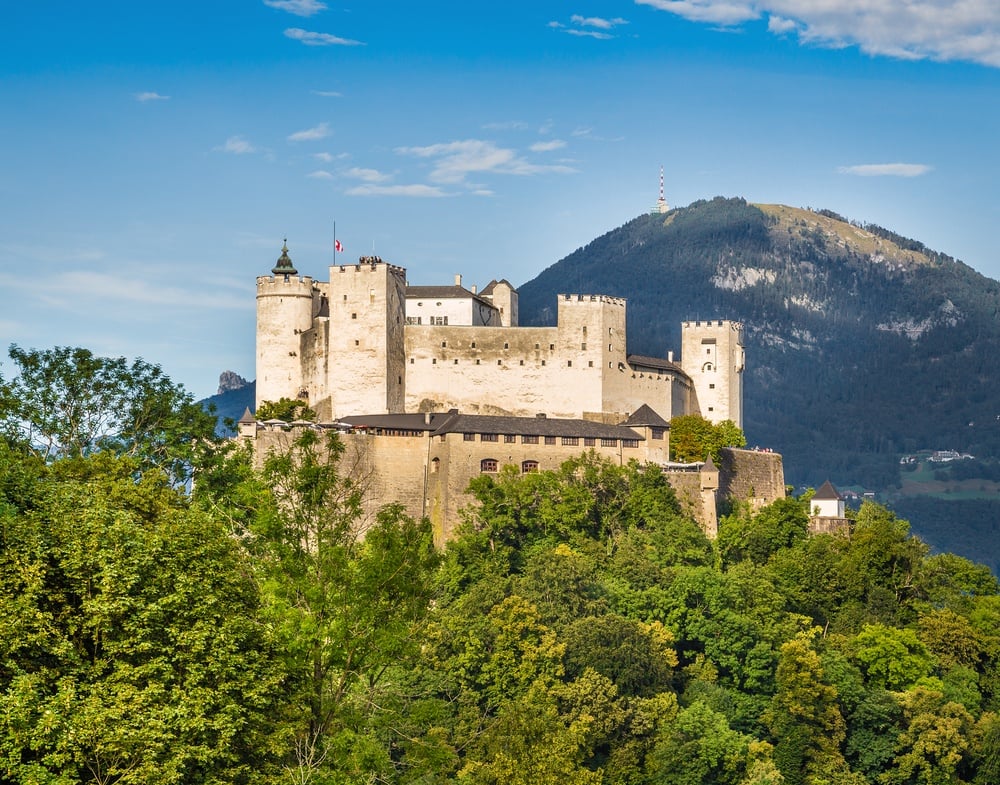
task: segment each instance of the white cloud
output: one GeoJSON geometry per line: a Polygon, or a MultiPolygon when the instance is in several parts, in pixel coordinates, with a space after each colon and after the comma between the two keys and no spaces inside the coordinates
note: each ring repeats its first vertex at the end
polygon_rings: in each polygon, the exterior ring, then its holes
{"type": "Polygon", "coordinates": [[[287,137],[287,141],[292,142],[313,141],[325,138],[330,135],[329,124],[324,122],[314,127],[293,133],[287,137]]]}
{"type": "Polygon", "coordinates": [[[213,149],[223,152],[240,155],[241,154],[248,154],[256,152],[258,149],[242,136],[230,136],[223,145],[219,146],[213,149]]]}
{"type": "Polygon", "coordinates": [[[904,59],[924,59],[973,62],[1000,68],[1000,5],[994,0],[829,0],[634,0],[638,4],[646,5],[696,21],[731,26],[768,16],[768,30],[776,34],[796,33],[801,43],[829,47],[856,46],[867,54],[904,59]]]}
{"type": "Polygon", "coordinates": [[[562,140],[551,140],[549,141],[537,142],[531,145],[529,149],[533,152],[544,152],[556,150],[566,146],[566,142],[562,140]]]}
{"type": "Polygon", "coordinates": [[[326,9],[327,5],[319,0],[263,0],[264,4],[269,7],[288,12],[298,16],[309,17],[326,9]]]}
{"type": "Polygon", "coordinates": [[[354,167],[344,172],[345,176],[371,183],[377,183],[384,182],[392,178],[389,176],[375,169],[354,167]]]}
{"type": "Polygon", "coordinates": [[[315,95],[323,97],[342,97],[342,93],[336,91],[314,90],[309,91],[315,95]]]}
{"type": "Polygon", "coordinates": [[[628,24],[627,20],[620,18],[607,19],[600,17],[588,17],[578,14],[573,14],[570,19],[570,26],[557,21],[548,22],[549,27],[574,36],[591,37],[600,40],[607,40],[615,37],[609,31],[618,26],[628,24]]]}
{"type": "Polygon", "coordinates": [[[308,178],[317,179],[334,179],[334,175],[328,171],[324,170],[317,170],[312,172],[307,175],[308,178]]]}
{"type": "Polygon", "coordinates": [[[470,139],[419,147],[401,147],[396,149],[396,153],[435,160],[430,177],[432,181],[440,183],[462,183],[470,172],[489,172],[519,175],[531,175],[543,173],[570,173],[576,170],[566,166],[532,164],[517,155],[513,149],[499,147],[491,141],[470,139]]]}
{"type": "Polygon", "coordinates": [[[148,91],[144,92],[135,93],[134,97],[136,101],[141,102],[158,101],[169,100],[170,96],[162,95],[153,91],[148,91]]]}
{"type": "Polygon", "coordinates": [[[284,31],[285,36],[294,40],[297,40],[308,46],[329,46],[333,45],[346,46],[355,46],[364,45],[360,41],[344,38],[330,34],[310,31],[298,28],[289,28],[284,31]]]}
{"type": "Polygon", "coordinates": [[[838,169],[838,173],[860,176],[881,176],[914,177],[924,175],[932,170],[931,166],[923,164],[897,163],[889,163],[887,164],[872,164],[845,166],[838,169]]]}
{"type": "Polygon", "coordinates": [[[319,152],[313,154],[313,157],[320,161],[324,163],[330,163],[334,160],[334,156],[327,152],[319,152]]]}
{"type": "Polygon", "coordinates": [[[443,197],[448,195],[438,187],[420,184],[402,185],[378,185],[369,183],[348,189],[345,194],[355,196],[398,196],[422,198],[432,198],[443,197]]]}
{"type": "Polygon", "coordinates": [[[584,17],[581,15],[572,15],[571,22],[580,26],[595,27],[602,29],[611,29],[616,26],[629,23],[625,19],[621,18],[610,19],[606,19],[599,17],[584,17]]]}

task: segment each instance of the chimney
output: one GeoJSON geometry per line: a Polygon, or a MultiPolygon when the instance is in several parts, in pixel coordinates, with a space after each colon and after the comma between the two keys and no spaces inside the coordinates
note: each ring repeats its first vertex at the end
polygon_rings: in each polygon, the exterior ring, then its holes
{"type": "Polygon", "coordinates": [[[669,350],[667,354],[667,358],[669,362],[673,362],[674,360],[673,355],[673,351],[669,350]]]}
{"type": "Polygon", "coordinates": [[[425,412],[424,415],[424,421],[425,425],[430,425],[431,423],[431,418],[432,416],[430,412],[425,412]]]}
{"type": "Polygon", "coordinates": [[[473,295],[477,294],[477,285],[472,285],[471,287],[471,291],[473,295]]]}
{"type": "Polygon", "coordinates": [[[454,285],[459,288],[462,284],[462,278],[461,274],[456,274],[454,277],[454,285]]]}

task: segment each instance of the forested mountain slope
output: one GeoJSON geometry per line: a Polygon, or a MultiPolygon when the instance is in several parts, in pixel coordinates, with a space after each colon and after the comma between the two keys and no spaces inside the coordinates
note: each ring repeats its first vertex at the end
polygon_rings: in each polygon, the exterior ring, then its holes
{"type": "Polygon", "coordinates": [[[789,482],[817,485],[827,478],[880,490],[898,483],[900,455],[922,449],[957,449],[984,459],[1000,457],[1000,398],[996,360],[1000,355],[1000,285],[960,262],[879,227],[854,225],[835,214],[717,197],[660,215],[643,215],[574,252],[519,288],[522,324],[554,324],[557,292],[605,293],[628,298],[630,352],[658,355],[680,347],[680,322],[687,319],[731,318],[746,325],[745,429],[749,440],[783,452],[789,482]]]}

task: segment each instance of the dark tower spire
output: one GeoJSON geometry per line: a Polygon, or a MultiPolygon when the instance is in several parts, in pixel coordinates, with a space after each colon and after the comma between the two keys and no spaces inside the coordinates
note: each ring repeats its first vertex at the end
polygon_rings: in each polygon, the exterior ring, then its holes
{"type": "Polygon", "coordinates": [[[292,262],[288,254],[287,241],[286,237],[283,242],[282,252],[275,265],[272,269],[273,275],[297,275],[297,271],[292,262]]]}

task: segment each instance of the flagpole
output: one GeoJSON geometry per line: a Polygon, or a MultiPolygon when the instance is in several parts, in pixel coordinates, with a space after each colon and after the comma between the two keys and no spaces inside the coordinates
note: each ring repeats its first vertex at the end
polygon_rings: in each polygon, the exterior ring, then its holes
{"type": "Polygon", "coordinates": [[[334,264],[336,267],[337,261],[337,243],[336,224],[336,220],[333,223],[334,245],[333,243],[334,257],[334,264]]]}

